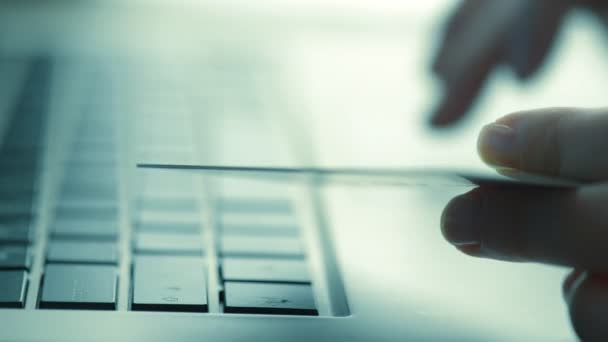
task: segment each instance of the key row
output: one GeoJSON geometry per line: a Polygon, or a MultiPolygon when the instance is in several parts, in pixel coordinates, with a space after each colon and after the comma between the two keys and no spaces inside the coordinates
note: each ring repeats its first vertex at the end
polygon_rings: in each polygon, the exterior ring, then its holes
{"type": "MultiPolygon", "coordinates": [[[[204,263],[202,258],[145,256],[136,258],[133,267],[132,310],[153,311],[202,312],[208,311],[207,288],[204,263]]],[[[114,266],[104,265],[82,265],[48,264],[45,270],[41,288],[39,307],[43,309],[69,309],[112,310],[116,309],[118,280],[117,270],[114,266]]],[[[274,283],[235,281],[226,281],[222,292],[226,313],[255,313],[317,315],[311,285],[303,283],[274,283]]],[[[0,270],[0,308],[24,308],[27,286],[27,270],[0,270]]]]}
{"type": "MultiPolygon", "coordinates": [[[[306,261],[298,259],[253,258],[233,257],[223,257],[221,267],[224,280],[261,281],[290,282],[310,282],[306,261]]],[[[54,240],[49,243],[46,257],[47,263],[107,264],[114,265],[118,264],[118,251],[114,242],[99,242],[63,240],[54,240]]],[[[12,246],[0,246],[0,269],[30,269],[31,257],[25,246],[12,246]]],[[[202,255],[200,246],[197,242],[190,251],[181,246],[181,255],[202,255]]],[[[170,244],[164,241],[160,248],[152,246],[146,246],[151,249],[149,255],[163,255],[165,251],[173,251],[162,249],[170,244]]],[[[178,245],[181,241],[172,241],[178,245]]],[[[140,252],[148,251],[144,249],[140,252]]]]}

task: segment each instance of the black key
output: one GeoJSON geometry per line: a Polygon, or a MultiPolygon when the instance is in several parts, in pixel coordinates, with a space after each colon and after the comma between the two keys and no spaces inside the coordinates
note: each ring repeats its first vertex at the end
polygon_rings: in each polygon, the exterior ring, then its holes
{"type": "Polygon", "coordinates": [[[46,266],[40,300],[40,308],[47,308],[70,309],[88,309],[111,310],[115,309],[116,300],[117,275],[115,266],[97,265],[72,265],[50,264],[46,266]]]}
{"type": "Polygon", "coordinates": [[[26,271],[13,270],[9,271],[0,271],[0,308],[23,308],[25,301],[27,285],[27,275],[26,271]]]}
{"type": "Polygon", "coordinates": [[[117,238],[118,232],[118,223],[113,220],[92,220],[78,219],[74,220],[70,219],[58,219],[53,223],[52,230],[53,237],[68,238],[95,239],[114,240],[117,238]]]}
{"type": "Polygon", "coordinates": [[[136,237],[135,244],[135,253],[152,254],[186,255],[202,255],[202,240],[200,235],[196,234],[173,234],[149,233],[139,232],[136,237]]]}
{"type": "Polygon", "coordinates": [[[134,279],[132,309],[136,310],[155,311],[173,311],[202,312],[207,311],[207,298],[206,283],[203,259],[188,257],[170,257],[140,256],[135,259],[134,270],[134,279]]]}
{"type": "Polygon", "coordinates": [[[30,265],[30,259],[29,254],[25,246],[0,246],[0,269],[29,269],[30,265]]]}
{"type": "Polygon", "coordinates": [[[306,261],[302,260],[280,259],[242,258],[227,257],[222,259],[222,273],[224,280],[245,281],[276,282],[310,283],[310,278],[306,261]]]}
{"type": "Polygon", "coordinates": [[[302,257],[304,253],[300,239],[293,237],[257,236],[223,235],[220,240],[220,252],[226,256],[261,256],[302,257]]]}
{"type": "Polygon", "coordinates": [[[227,313],[279,314],[306,315],[318,315],[314,300],[311,286],[302,284],[283,284],[261,283],[235,282],[225,282],[224,287],[225,311],[227,313]]]}
{"type": "Polygon", "coordinates": [[[94,242],[88,241],[51,241],[48,248],[47,261],[53,263],[87,263],[110,264],[116,264],[118,259],[118,253],[114,242],[102,242],[98,241],[94,242]]]}

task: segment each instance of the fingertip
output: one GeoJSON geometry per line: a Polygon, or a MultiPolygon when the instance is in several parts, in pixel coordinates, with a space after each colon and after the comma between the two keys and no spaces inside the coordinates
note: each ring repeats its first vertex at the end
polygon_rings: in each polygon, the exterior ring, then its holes
{"type": "Polygon", "coordinates": [[[516,133],[514,129],[507,125],[499,123],[493,123],[483,127],[478,137],[477,146],[478,153],[483,161],[488,164],[495,167],[517,168],[517,152],[515,140],[516,138],[516,133]]]}
{"type": "Polygon", "coordinates": [[[450,126],[455,120],[454,118],[444,115],[439,114],[435,113],[437,114],[432,115],[430,121],[429,119],[429,124],[434,128],[445,128],[450,126]]]}
{"type": "Polygon", "coordinates": [[[476,243],[468,245],[466,245],[455,246],[459,251],[467,255],[474,257],[479,257],[481,253],[481,245],[476,243]]]}
{"type": "Polygon", "coordinates": [[[466,249],[471,246],[479,245],[481,243],[480,238],[480,233],[477,224],[477,219],[481,205],[481,201],[476,191],[474,190],[465,194],[455,197],[448,203],[443,212],[441,218],[441,230],[444,237],[448,242],[457,247],[462,247],[466,249]]]}
{"type": "Polygon", "coordinates": [[[605,341],[608,336],[608,298],[607,283],[605,276],[583,272],[572,285],[567,300],[571,322],[574,330],[581,339],[585,341],[605,341]]]}
{"type": "Polygon", "coordinates": [[[465,114],[466,109],[462,109],[458,108],[452,104],[450,99],[447,99],[437,107],[432,113],[429,120],[429,123],[432,128],[447,128],[452,126],[462,118],[465,114]]]}
{"type": "Polygon", "coordinates": [[[432,127],[443,128],[453,125],[462,119],[469,111],[474,103],[477,94],[481,86],[480,84],[475,84],[456,82],[444,82],[443,92],[440,97],[440,101],[430,117],[430,123],[432,127]]]}

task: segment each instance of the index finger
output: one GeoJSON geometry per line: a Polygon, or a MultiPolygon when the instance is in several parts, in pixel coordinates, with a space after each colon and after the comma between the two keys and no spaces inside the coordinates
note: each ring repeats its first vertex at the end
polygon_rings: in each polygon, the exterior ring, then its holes
{"type": "Polygon", "coordinates": [[[479,135],[478,148],[481,157],[486,163],[501,168],[509,168],[528,172],[588,181],[597,181],[608,180],[608,161],[605,150],[608,145],[608,109],[604,108],[595,109],[573,108],[548,108],[510,114],[485,127],[479,135]]]}

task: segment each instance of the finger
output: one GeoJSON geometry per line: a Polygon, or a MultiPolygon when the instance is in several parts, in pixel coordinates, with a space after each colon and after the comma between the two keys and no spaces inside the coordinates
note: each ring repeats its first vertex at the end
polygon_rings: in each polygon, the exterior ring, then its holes
{"type": "Polygon", "coordinates": [[[435,60],[434,70],[443,82],[444,91],[438,105],[431,116],[431,124],[435,126],[445,126],[453,123],[465,115],[473,104],[491,72],[501,63],[504,57],[504,50],[505,38],[518,13],[524,8],[524,2],[518,1],[481,1],[469,4],[469,9],[461,15],[465,16],[470,20],[458,25],[458,29],[450,34],[446,34],[435,60]]]}
{"type": "Polygon", "coordinates": [[[487,56],[494,54],[496,50],[502,50],[509,33],[518,22],[521,14],[526,12],[528,5],[528,0],[513,0],[509,1],[495,0],[487,0],[468,1],[462,6],[462,11],[457,14],[458,19],[448,25],[448,30],[444,36],[437,53],[434,64],[434,70],[442,81],[452,83],[467,76],[478,64],[487,60],[487,56]]]}
{"type": "Polygon", "coordinates": [[[483,128],[478,139],[478,150],[482,159],[487,163],[494,166],[518,169],[523,171],[590,181],[608,180],[608,158],[605,158],[605,148],[608,144],[608,109],[556,108],[549,108],[510,114],[483,128]]]}
{"type": "Polygon", "coordinates": [[[457,41],[467,23],[480,12],[483,8],[485,0],[463,0],[458,6],[451,16],[449,16],[442,30],[443,35],[436,55],[433,62],[433,71],[441,77],[445,68],[449,66],[450,55],[454,50],[454,42],[457,41]]]}
{"type": "Polygon", "coordinates": [[[522,14],[518,25],[511,31],[506,44],[506,49],[507,61],[520,79],[525,79],[531,77],[541,66],[550,50],[562,24],[565,13],[571,8],[572,4],[571,0],[538,0],[536,1],[528,2],[527,13],[522,14]]]}
{"type": "Polygon", "coordinates": [[[448,83],[444,84],[444,93],[440,103],[431,116],[431,125],[439,127],[449,125],[455,122],[459,119],[463,117],[473,104],[479,93],[483,87],[490,73],[497,62],[497,54],[491,56],[484,62],[479,64],[476,69],[472,71],[467,77],[458,82],[448,83]]]}
{"type": "Polygon", "coordinates": [[[608,184],[585,187],[575,190],[532,188],[528,189],[521,189],[502,187],[480,187],[466,194],[454,198],[444,210],[441,222],[442,233],[447,240],[467,254],[482,257],[504,260],[537,262],[568,266],[600,272],[608,272],[608,224],[608,211],[604,210],[608,199],[608,184]]]}
{"type": "Polygon", "coordinates": [[[587,272],[583,272],[576,278],[566,296],[572,325],[578,336],[585,341],[604,341],[608,339],[608,276],[603,275],[591,274],[587,272]]]}

